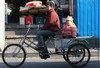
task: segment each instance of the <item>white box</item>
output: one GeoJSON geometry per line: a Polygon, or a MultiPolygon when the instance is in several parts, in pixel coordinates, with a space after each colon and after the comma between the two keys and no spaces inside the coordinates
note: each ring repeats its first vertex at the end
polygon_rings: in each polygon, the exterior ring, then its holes
{"type": "Polygon", "coordinates": [[[60,8],[68,8],[68,5],[60,5],[60,8]]]}
{"type": "Polygon", "coordinates": [[[62,22],[65,23],[66,23],[66,18],[62,18],[62,22]]]}
{"type": "Polygon", "coordinates": [[[24,25],[25,23],[25,17],[23,16],[24,17],[20,17],[20,25],[24,25]]]}

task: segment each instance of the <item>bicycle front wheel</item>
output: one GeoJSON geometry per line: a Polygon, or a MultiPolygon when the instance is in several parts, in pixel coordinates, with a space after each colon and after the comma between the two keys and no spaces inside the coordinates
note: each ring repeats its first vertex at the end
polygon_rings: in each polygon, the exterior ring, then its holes
{"type": "Polygon", "coordinates": [[[23,64],[26,58],[26,53],[24,49],[21,45],[17,44],[11,44],[7,46],[6,46],[3,51],[2,53],[2,57],[3,61],[7,66],[12,67],[17,67],[23,64]]]}

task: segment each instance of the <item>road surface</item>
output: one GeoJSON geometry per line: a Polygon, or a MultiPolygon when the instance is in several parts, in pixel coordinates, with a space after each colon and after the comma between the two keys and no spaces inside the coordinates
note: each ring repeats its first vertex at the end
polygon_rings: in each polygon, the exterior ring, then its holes
{"type": "MultiPolygon", "coordinates": [[[[74,68],[66,62],[65,61],[62,57],[58,58],[54,57],[52,57],[46,60],[42,59],[41,59],[37,57],[31,58],[33,57],[30,58],[28,57],[23,65],[18,68],[74,68]]],[[[84,67],[82,68],[100,68],[100,58],[94,57],[92,57],[89,63],[84,67]]],[[[1,58],[0,59],[0,68],[10,68],[4,64],[1,58]]]]}

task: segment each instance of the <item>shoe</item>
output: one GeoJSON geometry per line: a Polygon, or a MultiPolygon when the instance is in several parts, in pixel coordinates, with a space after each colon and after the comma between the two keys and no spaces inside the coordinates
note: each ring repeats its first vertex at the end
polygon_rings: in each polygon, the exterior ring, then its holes
{"type": "Polygon", "coordinates": [[[50,58],[49,53],[45,53],[42,51],[40,52],[39,53],[39,57],[40,55],[41,59],[45,59],[50,58]]]}
{"type": "Polygon", "coordinates": [[[43,55],[44,60],[45,59],[50,58],[50,56],[48,55],[43,55]]]}
{"type": "Polygon", "coordinates": [[[38,51],[43,51],[44,49],[44,47],[40,47],[34,46],[34,49],[38,51]]]}
{"type": "Polygon", "coordinates": [[[40,54],[41,59],[45,59],[50,58],[49,54],[40,54]]]}

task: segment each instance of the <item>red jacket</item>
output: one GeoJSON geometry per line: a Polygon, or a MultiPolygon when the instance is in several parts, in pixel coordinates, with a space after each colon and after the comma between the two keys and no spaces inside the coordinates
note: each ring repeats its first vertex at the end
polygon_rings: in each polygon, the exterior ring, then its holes
{"type": "Polygon", "coordinates": [[[46,21],[43,27],[43,29],[47,30],[58,31],[60,28],[60,21],[58,16],[54,9],[51,9],[47,15],[46,17],[46,21]]]}
{"type": "Polygon", "coordinates": [[[65,37],[63,38],[68,37],[76,37],[77,35],[77,28],[75,24],[73,23],[68,25],[67,23],[62,29],[62,37],[65,37]]]}

